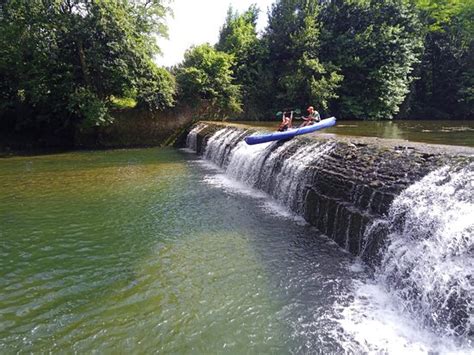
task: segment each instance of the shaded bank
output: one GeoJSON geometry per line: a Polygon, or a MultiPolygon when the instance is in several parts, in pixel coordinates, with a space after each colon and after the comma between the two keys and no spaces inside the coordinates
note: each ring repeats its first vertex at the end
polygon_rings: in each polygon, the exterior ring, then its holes
{"type": "Polygon", "coordinates": [[[74,141],[75,148],[122,148],[135,147],[158,146],[167,144],[169,139],[174,137],[177,132],[181,130],[192,122],[192,111],[188,109],[182,109],[180,110],[171,110],[163,112],[156,112],[141,110],[130,110],[118,111],[114,113],[115,120],[113,124],[107,127],[99,127],[92,129],[80,130],[75,134],[74,141]]]}
{"type": "Polygon", "coordinates": [[[78,128],[59,132],[37,129],[15,131],[13,127],[5,127],[0,134],[0,152],[6,153],[11,152],[33,152],[37,151],[46,152],[62,150],[142,147],[167,145],[172,143],[178,133],[191,124],[193,117],[192,111],[186,108],[178,110],[171,110],[158,112],[134,109],[113,111],[114,122],[106,127],[78,128]]]}

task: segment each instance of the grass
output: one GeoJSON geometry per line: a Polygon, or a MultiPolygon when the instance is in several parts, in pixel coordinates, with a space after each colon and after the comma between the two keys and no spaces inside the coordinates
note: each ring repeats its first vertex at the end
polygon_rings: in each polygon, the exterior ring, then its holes
{"type": "Polygon", "coordinates": [[[135,107],[137,103],[135,99],[128,97],[117,97],[111,96],[110,101],[114,107],[120,109],[133,108],[135,107]]]}

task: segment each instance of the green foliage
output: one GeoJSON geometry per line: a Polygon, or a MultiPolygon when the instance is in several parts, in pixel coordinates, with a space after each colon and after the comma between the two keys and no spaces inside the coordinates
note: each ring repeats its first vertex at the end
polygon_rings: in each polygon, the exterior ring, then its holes
{"type": "Polygon", "coordinates": [[[0,115],[6,111],[18,111],[19,106],[27,108],[31,116],[27,119],[17,114],[17,126],[29,125],[33,128],[39,124],[50,126],[56,130],[79,124],[87,126],[104,125],[112,122],[108,110],[113,97],[127,97],[131,92],[135,92],[138,105],[152,109],[159,109],[173,105],[174,81],[171,75],[153,64],[152,57],[158,50],[154,36],[167,34],[163,19],[168,10],[163,0],[138,1],[124,0],[91,1],[81,0],[7,0],[0,5],[0,96],[2,101],[0,105],[0,115]]]}
{"type": "Polygon", "coordinates": [[[339,91],[340,99],[333,106],[339,115],[349,118],[388,119],[397,114],[401,105],[409,91],[410,85],[414,78],[412,74],[414,67],[418,63],[422,48],[421,28],[414,9],[403,0],[374,0],[360,1],[334,0],[324,7],[322,18],[324,22],[323,48],[324,58],[340,67],[344,79],[339,91]]]}
{"type": "Polygon", "coordinates": [[[256,30],[256,23],[258,16],[258,10],[254,4],[249,9],[242,14],[233,11],[232,6],[228,10],[226,21],[220,32],[218,43],[215,45],[217,50],[235,54],[240,54],[240,56],[246,55],[250,50],[258,42],[256,30]]]}
{"type": "Polygon", "coordinates": [[[137,101],[130,96],[124,97],[117,97],[111,96],[110,99],[110,103],[112,104],[113,108],[120,109],[127,109],[136,107],[137,103],[137,101]]]}
{"type": "Polygon", "coordinates": [[[68,111],[77,116],[83,118],[81,125],[83,128],[87,128],[95,126],[105,125],[113,121],[104,102],[93,92],[83,87],[79,87],[72,95],[68,103],[68,111]]]}
{"type": "Polygon", "coordinates": [[[239,86],[233,83],[234,79],[232,75],[233,56],[216,50],[208,44],[204,44],[190,49],[186,52],[184,62],[176,69],[176,77],[178,85],[181,104],[189,105],[196,108],[201,116],[206,117],[219,117],[224,118],[230,115],[241,112],[241,106],[239,86]]]}
{"type": "Polygon", "coordinates": [[[452,21],[456,19],[465,27],[466,33],[470,32],[472,36],[472,32],[469,28],[472,30],[473,26],[472,20],[474,1],[472,0],[415,0],[416,5],[422,12],[422,16],[424,19],[425,24],[430,32],[443,31],[446,26],[452,25],[452,21]]]}
{"type": "Polygon", "coordinates": [[[259,13],[255,4],[241,14],[229,9],[215,48],[207,44],[192,48],[186,53],[184,62],[175,69],[176,78],[166,70],[155,65],[152,58],[160,51],[156,43],[156,36],[166,36],[165,16],[169,11],[166,0],[5,0],[0,2],[0,125],[23,129],[65,131],[75,127],[102,126],[112,122],[109,108],[136,106],[151,110],[161,110],[173,106],[176,87],[180,104],[193,106],[201,116],[225,118],[239,114],[248,119],[258,119],[268,117],[284,107],[305,107],[311,103],[319,109],[344,118],[387,119],[394,117],[439,118],[474,118],[474,0],[278,0],[272,5],[266,30],[260,38],[255,27],[259,13]]]}
{"type": "MultiPolygon", "coordinates": [[[[457,100],[459,104],[459,117],[466,118],[474,118],[474,43],[471,42],[471,45],[467,53],[463,59],[463,65],[461,68],[461,73],[460,84],[457,92],[458,96],[457,100]]],[[[458,114],[455,111],[454,114],[458,114]]]]}
{"type": "Polygon", "coordinates": [[[412,94],[408,102],[406,115],[428,118],[442,119],[453,118],[474,118],[474,99],[473,95],[474,75],[474,15],[474,0],[468,0],[461,1],[455,0],[432,1],[428,0],[416,0],[417,6],[421,9],[420,16],[423,21],[425,34],[424,43],[425,50],[422,61],[417,73],[420,78],[413,87],[412,94]]]}
{"type": "Polygon", "coordinates": [[[306,102],[311,103],[316,102],[322,109],[327,110],[329,101],[338,97],[336,92],[343,77],[336,70],[330,71],[328,76],[327,74],[329,65],[324,66],[316,59],[310,59],[305,52],[302,58],[296,62],[296,71],[282,78],[282,82],[291,101],[303,104],[306,102]]]}
{"type": "Polygon", "coordinates": [[[175,77],[165,69],[156,67],[151,62],[147,71],[141,72],[139,76],[136,79],[135,89],[138,93],[136,97],[137,101],[139,107],[144,107],[153,110],[161,110],[174,105],[174,96],[176,88],[175,77]]]}
{"type": "Polygon", "coordinates": [[[241,86],[244,118],[262,118],[284,107],[302,107],[311,104],[344,118],[389,119],[396,117],[427,118],[473,118],[473,103],[474,63],[473,45],[474,27],[474,0],[277,0],[272,7],[267,28],[261,39],[257,36],[255,25],[258,13],[254,6],[242,14],[229,10],[216,47],[234,57],[233,71],[236,83],[241,86]]]}
{"type": "Polygon", "coordinates": [[[261,41],[257,38],[256,24],[259,12],[254,4],[248,10],[240,14],[229,8],[226,21],[220,32],[219,40],[215,48],[232,55],[234,59],[232,69],[235,79],[235,83],[239,85],[241,89],[243,109],[243,117],[254,119],[263,116],[261,102],[265,100],[264,96],[268,91],[264,84],[265,70],[263,61],[264,53],[264,49],[261,41]]]}
{"type": "Polygon", "coordinates": [[[272,71],[272,78],[275,95],[274,108],[283,107],[305,106],[312,104],[324,109],[328,107],[329,100],[337,97],[336,90],[343,77],[338,72],[338,68],[328,62],[323,64],[320,60],[321,55],[320,48],[320,25],[317,19],[320,9],[317,0],[279,0],[273,6],[269,18],[269,25],[264,38],[268,47],[268,63],[272,71]]]}

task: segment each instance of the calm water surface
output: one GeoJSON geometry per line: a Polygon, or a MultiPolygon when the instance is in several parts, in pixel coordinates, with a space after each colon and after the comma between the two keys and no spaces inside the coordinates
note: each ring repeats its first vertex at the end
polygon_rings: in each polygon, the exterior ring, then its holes
{"type": "Polygon", "coordinates": [[[363,271],[352,266],[352,258],[298,219],[282,212],[265,199],[254,198],[232,189],[224,189],[215,184],[218,173],[192,155],[170,149],[146,149],[74,153],[29,157],[0,158],[0,349],[0,353],[20,352],[97,351],[187,353],[282,353],[311,351],[326,353],[347,350],[347,339],[337,322],[341,307],[351,299],[350,283],[366,277],[363,271]]]}
{"type": "MultiPolygon", "coordinates": [[[[436,144],[457,145],[474,147],[474,121],[463,121],[459,120],[445,121],[429,121],[425,120],[409,121],[394,120],[392,121],[341,121],[337,122],[336,126],[324,129],[323,134],[333,134],[347,136],[378,137],[388,139],[401,139],[416,142],[420,142],[436,144]]],[[[273,130],[278,124],[278,120],[271,122],[235,122],[244,125],[249,125],[255,127],[260,127],[273,130]]],[[[302,121],[294,121],[298,124],[302,121]]]]}

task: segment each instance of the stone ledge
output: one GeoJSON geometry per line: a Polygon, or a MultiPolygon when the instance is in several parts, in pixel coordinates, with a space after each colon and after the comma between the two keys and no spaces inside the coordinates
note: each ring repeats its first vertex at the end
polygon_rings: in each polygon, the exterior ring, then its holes
{"type": "MultiPolygon", "coordinates": [[[[339,136],[317,133],[292,138],[298,143],[290,147],[294,150],[303,145],[318,142],[322,143],[333,142],[335,147],[314,164],[309,166],[310,182],[305,188],[304,199],[304,218],[326,235],[336,241],[339,245],[355,255],[361,255],[369,264],[377,262],[377,254],[386,236],[382,233],[372,235],[373,240],[365,241],[366,230],[374,221],[382,219],[387,215],[392,202],[402,191],[434,170],[445,165],[467,164],[474,161],[474,148],[415,143],[400,140],[358,137],[339,136]]],[[[209,138],[218,130],[229,126],[242,131],[242,135],[256,132],[258,130],[233,124],[209,122],[204,123],[208,125],[197,134],[197,154],[203,154],[209,138]]],[[[282,161],[293,154],[290,150],[280,154],[282,161]]],[[[274,168],[277,172],[282,162],[277,162],[274,168]]]]}

